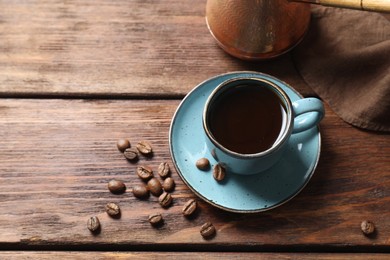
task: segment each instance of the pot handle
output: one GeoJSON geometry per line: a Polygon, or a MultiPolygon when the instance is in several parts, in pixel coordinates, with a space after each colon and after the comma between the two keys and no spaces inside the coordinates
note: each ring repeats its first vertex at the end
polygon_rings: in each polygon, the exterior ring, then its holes
{"type": "Polygon", "coordinates": [[[291,2],[302,2],[327,6],[338,7],[342,8],[355,9],[366,11],[372,11],[379,12],[390,13],[390,1],[388,0],[288,0],[291,2]]]}

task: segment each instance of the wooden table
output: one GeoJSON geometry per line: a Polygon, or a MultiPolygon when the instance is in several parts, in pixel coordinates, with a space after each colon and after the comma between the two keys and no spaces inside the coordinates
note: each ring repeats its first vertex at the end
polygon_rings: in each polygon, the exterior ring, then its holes
{"type": "Polygon", "coordinates": [[[176,182],[173,206],[163,211],[153,196],[146,200],[135,199],[130,190],[140,181],[134,172],[137,165],[147,164],[156,169],[160,162],[166,161],[173,167],[168,146],[168,132],[172,116],[184,95],[207,78],[226,72],[248,70],[265,72],[284,80],[306,96],[316,96],[297,73],[289,53],[272,61],[246,62],[231,57],[221,50],[209,34],[205,21],[205,1],[176,0],[150,1],[125,0],[119,1],[99,0],[93,1],[71,0],[36,1],[2,0],[0,4],[0,247],[0,259],[27,257],[40,259],[65,258],[71,259],[98,258],[185,258],[306,259],[387,259],[390,248],[390,135],[359,130],[345,123],[326,105],[326,116],[321,124],[322,154],[314,176],[302,192],[287,204],[264,213],[245,215],[225,212],[199,200],[199,213],[189,220],[181,215],[181,207],[188,199],[196,197],[184,184],[173,168],[172,176],[176,182]],[[115,146],[119,138],[129,138],[133,145],[144,139],[150,141],[154,148],[154,156],[134,164],[127,161],[115,146]],[[107,184],[110,179],[123,179],[128,187],[126,193],[117,196],[108,191],[107,184]],[[204,240],[199,233],[199,228],[205,221],[212,221],[218,232],[214,239],[204,240]],[[120,219],[111,219],[104,211],[105,204],[112,201],[121,205],[122,213],[120,219]],[[93,235],[86,227],[87,218],[97,215],[102,223],[101,233],[93,235]],[[149,214],[158,211],[163,213],[166,222],[159,228],[152,228],[147,220],[149,214]],[[364,236],[359,224],[366,219],[374,222],[377,230],[374,236],[364,236]]]}

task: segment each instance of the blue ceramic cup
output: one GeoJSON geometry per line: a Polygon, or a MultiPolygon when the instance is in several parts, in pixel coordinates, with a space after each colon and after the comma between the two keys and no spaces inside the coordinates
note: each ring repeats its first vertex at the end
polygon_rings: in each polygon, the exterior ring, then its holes
{"type": "Polygon", "coordinates": [[[278,86],[265,78],[239,78],[228,79],[218,85],[209,96],[205,104],[202,121],[205,134],[207,147],[217,162],[224,166],[227,172],[245,175],[255,174],[264,171],[274,165],[281,157],[285,151],[291,135],[316,127],[322,119],[324,115],[323,103],[318,98],[305,98],[292,102],[284,91],[278,86]],[[247,146],[252,146],[252,142],[260,144],[251,150],[246,151],[247,146]],[[260,145],[264,139],[267,145],[260,145]]]}

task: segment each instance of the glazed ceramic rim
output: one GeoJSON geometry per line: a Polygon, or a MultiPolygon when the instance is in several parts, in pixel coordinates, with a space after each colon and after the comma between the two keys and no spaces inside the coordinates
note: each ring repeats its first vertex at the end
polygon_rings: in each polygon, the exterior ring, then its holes
{"type": "Polygon", "coordinates": [[[177,115],[183,105],[190,96],[194,92],[208,82],[219,78],[225,76],[233,75],[237,75],[238,78],[240,74],[250,74],[255,75],[261,77],[267,77],[285,85],[287,87],[299,97],[304,98],[301,94],[285,82],[268,74],[263,73],[254,71],[234,71],[228,73],[220,74],[209,78],[200,83],[193,88],[182,100],[178,106],[172,118],[171,124],[169,130],[169,147],[171,155],[171,158],[174,164],[174,166],[179,176],[186,185],[196,195],[204,201],[215,207],[229,212],[238,213],[250,214],[263,212],[268,211],[281,206],[288,202],[299,194],[306,186],[310,180],[314,173],[317,167],[319,161],[321,150],[321,135],[320,130],[318,124],[316,127],[318,131],[318,151],[316,155],[316,159],[309,174],[307,176],[305,182],[301,186],[301,187],[294,192],[289,196],[283,200],[270,207],[250,210],[243,210],[231,208],[215,203],[211,200],[205,197],[192,186],[186,179],[179,168],[176,160],[174,155],[172,141],[173,127],[176,121],[177,115]]]}
{"type": "Polygon", "coordinates": [[[215,146],[226,154],[230,156],[235,157],[241,159],[252,159],[266,156],[280,149],[289,138],[292,132],[293,124],[292,102],[284,90],[272,82],[263,78],[247,77],[234,77],[226,80],[219,84],[211,93],[207,99],[205,103],[203,112],[202,117],[202,121],[203,129],[207,137],[215,146]],[[239,153],[231,150],[225,147],[217,141],[208,126],[209,111],[213,101],[225,92],[228,91],[229,86],[233,85],[232,88],[238,86],[239,82],[243,82],[243,84],[249,83],[250,84],[252,83],[257,86],[265,87],[272,91],[280,100],[284,102],[283,106],[285,107],[286,111],[287,119],[285,123],[285,129],[281,128],[282,136],[278,137],[273,145],[267,149],[263,151],[257,153],[247,154],[239,153]]]}

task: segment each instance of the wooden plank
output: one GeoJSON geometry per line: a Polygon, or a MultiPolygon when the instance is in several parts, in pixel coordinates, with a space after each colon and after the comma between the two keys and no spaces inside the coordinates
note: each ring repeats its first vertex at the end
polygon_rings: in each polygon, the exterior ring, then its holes
{"type": "Polygon", "coordinates": [[[244,62],[229,56],[218,47],[207,28],[205,20],[205,9],[206,1],[176,0],[152,1],[122,0],[118,1],[102,0],[91,1],[75,0],[65,1],[61,0],[45,1],[28,0],[24,1],[6,0],[0,2],[0,96],[6,97],[55,96],[147,96],[151,95],[168,96],[183,96],[196,85],[210,77],[223,73],[240,70],[250,70],[261,71],[279,77],[304,93],[312,93],[296,72],[289,55],[270,61],[258,63],[244,62]]]}
{"type": "Polygon", "coordinates": [[[54,259],[70,259],[74,260],[83,259],[94,259],[98,260],[111,259],[173,259],[234,259],[278,260],[297,259],[305,260],[309,259],[328,260],[343,260],[347,259],[356,260],[363,260],[367,259],[378,260],[388,260],[388,255],[384,254],[335,254],[313,253],[243,253],[221,252],[209,253],[203,252],[64,252],[58,251],[38,252],[24,251],[18,252],[6,251],[4,252],[0,252],[0,257],[10,260],[17,259],[54,259]]]}
{"type": "Polygon", "coordinates": [[[182,182],[175,171],[173,177],[177,184],[172,208],[162,210],[154,196],[144,201],[134,198],[130,188],[141,181],[134,173],[136,165],[147,164],[156,169],[160,162],[167,161],[172,165],[168,147],[168,130],[172,116],[178,104],[179,100],[76,100],[0,99],[0,248],[36,248],[70,248],[146,250],[172,250],[215,250],[219,251],[248,250],[293,250],[390,251],[390,210],[390,163],[390,136],[358,130],[344,123],[326,106],[327,114],[321,126],[322,138],[322,154],[316,173],[305,189],[295,198],[283,206],[264,213],[249,215],[227,213],[200,201],[200,213],[190,220],[181,216],[181,206],[190,198],[196,197],[182,182]],[[153,158],[143,158],[135,164],[128,162],[116,148],[116,140],[127,136],[133,144],[144,139],[151,142],[155,150],[153,158]],[[107,182],[113,178],[123,179],[129,188],[124,195],[113,195],[107,189],[107,182]],[[217,237],[205,241],[199,234],[200,225],[210,220],[217,228],[217,237]],[[105,204],[111,201],[119,203],[122,208],[121,219],[111,219],[104,211],[105,204]],[[86,227],[87,218],[96,214],[101,219],[102,227],[100,234],[92,235],[86,227]],[[373,221],[378,229],[374,237],[365,237],[360,230],[360,222],[366,219],[373,221]],[[166,223],[160,228],[152,228],[147,220],[148,214],[162,211],[166,223]]]}

